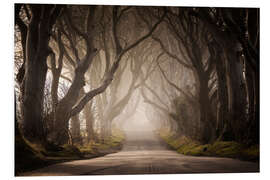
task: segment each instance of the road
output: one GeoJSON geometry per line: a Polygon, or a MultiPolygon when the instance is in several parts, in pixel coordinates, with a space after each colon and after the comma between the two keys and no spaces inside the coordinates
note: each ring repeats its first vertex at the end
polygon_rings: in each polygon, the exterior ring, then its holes
{"type": "Polygon", "coordinates": [[[179,154],[174,151],[167,149],[151,131],[135,131],[127,133],[126,142],[123,147],[123,150],[117,153],[111,154],[105,156],[87,160],[79,160],[56,164],[30,172],[22,174],[26,176],[45,176],[68,175],[103,175],[136,174],[160,174],[197,173],[218,173],[249,172],[259,172],[259,164],[227,158],[205,157],[199,157],[187,156],[179,154]]]}

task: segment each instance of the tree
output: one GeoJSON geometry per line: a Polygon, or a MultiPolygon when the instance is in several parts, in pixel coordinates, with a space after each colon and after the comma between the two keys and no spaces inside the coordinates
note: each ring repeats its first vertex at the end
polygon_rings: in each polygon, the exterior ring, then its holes
{"type": "Polygon", "coordinates": [[[258,142],[258,129],[259,119],[258,110],[259,96],[258,91],[259,87],[258,83],[259,79],[259,30],[258,22],[259,23],[259,9],[239,8],[234,9],[222,8],[203,8],[191,13],[201,19],[206,25],[208,29],[214,36],[216,40],[225,50],[228,58],[229,65],[231,69],[228,89],[232,89],[229,94],[231,115],[230,117],[233,119],[232,124],[234,127],[234,133],[238,141],[242,141],[246,133],[242,131],[247,128],[242,128],[245,117],[243,115],[245,111],[243,103],[245,100],[245,92],[248,96],[249,118],[255,124],[251,125],[256,129],[250,131],[256,132],[248,139],[254,139],[255,142],[258,142]],[[236,78],[233,76],[241,77],[244,70],[248,79],[240,78],[236,78]],[[231,52],[231,47],[236,47],[236,52],[231,52]],[[247,90],[243,89],[245,83],[247,90]],[[241,61],[244,62],[241,66],[241,61]]]}
{"type": "MultiPolygon", "coordinates": [[[[91,65],[92,62],[97,53],[97,49],[94,48],[93,40],[95,33],[93,27],[95,26],[95,22],[94,18],[96,17],[98,11],[96,6],[91,6],[86,10],[87,18],[83,22],[85,26],[83,31],[78,28],[77,27],[72,20],[72,16],[75,16],[75,11],[72,11],[72,8],[67,8],[63,14],[64,22],[68,29],[69,33],[62,32],[66,37],[70,43],[73,54],[74,60],[72,61],[76,63],[75,74],[72,83],[66,95],[57,104],[56,108],[54,112],[56,121],[56,127],[63,127],[65,128],[56,130],[55,138],[54,141],[59,144],[65,143],[68,139],[67,130],[68,124],[70,117],[71,117],[79,113],[89,101],[97,95],[105,91],[107,87],[112,83],[113,77],[119,66],[119,64],[123,57],[127,52],[135,47],[140,44],[144,40],[150,36],[160,23],[166,14],[164,13],[161,19],[154,24],[150,31],[149,31],[144,35],[137,39],[132,43],[124,47],[120,44],[119,39],[117,33],[117,29],[119,21],[122,15],[125,10],[118,12],[119,7],[113,7],[113,24],[112,28],[113,38],[115,44],[116,50],[114,61],[111,66],[106,73],[102,82],[100,86],[95,89],[88,91],[83,97],[79,99],[79,92],[84,86],[84,75],[91,65]],[[86,52],[84,56],[80,58],[77,50],[73,42],[72,38],[68,38],[70,33],[74,33],[81,37],[85,43],[86,48],[86,52]]],[[[72,60],[72,56],[68,55],[72,60]]]]}
{"type": "MultiPolygon", "coordinates": [[[[31,15],[27,30],[27,35],[25,32],[25,27],[21,28],[22,42],[22,46],[24,51],[24,55],[25,59],[23,64],[24,66],[24,73],[22,72],[19,79],[23,82],[22,92],[23,96],[22,105],[23,123],[24,135],[29,138],[36,140],[44,139],[43,138],[42,114],[43,110],[43,99],[45,79],[46,79],[47,67],[46,60],[51,51],[48,46],[50,35],[51,30],[58,16],[61,12],[63,6],[55,5],[39,5],[31,4],[26,7],[30,9],[31,15]]],[[[19,19],[19,10],[21,5],[16,5],[15,13],[16,21],[19,25],[20,28],[24,26],[19,19]]]]}
{"type": "MultiPolygon", "coordinates": [[[[168,8],[168,15],[165,21],[167,25],[168,29],[174,36],[176,40],[178,45],[178,49],[181,53],[182,59],[173,54],[167,49],[166,50],[164,45],[160,39],[154,36],[153,35],[153,39],[159,43],[168,56],[172,58],[185,67],[189,69],[193,72],[196,85],[196,90],[198,94],[198,101],[200,112],[200,128],[202,141],[206,143],[213,139],[215,135],[215,122],[213,113],[211,110],[210,92],[212,88],[208,86],[209,82],[214,76],[214,63],[213,58],[209,52],[207,43],[211,40],[209,35],[203,25],[198,19],[194,18],[189,15],[189,8],[182,9],[178,8],[173,10],[168,8]],[[201,31],[197,30],[201,28],[201,31]]],[[[194,99],[192,96],[188,95],[175,86],[176,89],[188,97],[192,102],[194,99]]],[[[169,84],[173,85],[172,83],[169,84]]]]}

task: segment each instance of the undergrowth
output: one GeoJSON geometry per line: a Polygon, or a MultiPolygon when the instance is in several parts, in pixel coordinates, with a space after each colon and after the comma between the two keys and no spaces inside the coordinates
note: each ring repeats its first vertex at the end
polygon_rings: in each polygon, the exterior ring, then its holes
{"type": "Polygon", "coordinates": [[[23,137],[19,135],[15,137],[15,175],[17,176],[24,172],[29,171],[47,166],[55,163],[68,161],[73,160],[92,158],[119,151],[122,147],[122,143],[124,140],[124,134],[121,130],[117,129],[113,129],[112,136],[104,140],[104,142],[91,142],[83,146],[74,145],[66,144],[62,146],[57,146],[53,144],[46,144],[46,145],[39,143],[33,143],[29,141],[23,137]]]}
{"type": "Polygon", "coordinates": [[[183,136],[177,136],[171,132],[165,129],[161,129],[159,132],[160,137],[173,149],[177,151],[178,153],[186,155],[199,156],[207,156],[224,157],[235,158],[243,160],[252,161],[256,162],[259,161],[259,145],[248,146],[237,142],[231,141],[215,141],[214,143],[210,144],[201,144],[200,142],[193,140],[190,138],[183,136]]]}
{"type": "Polygon", "coordinates": [[[122,147],[123,142],[125,137],[123,131],[120,130],[116,128],[115,127],[112,131],[112,136],[109,137],[103,140],[105,141],[101,142],[97,142],[91,141],[87,144],[83,146],[80,146],[79,148],[83,155],[94,155],[102,153],[104,154],[111,153],[119,151],[122,147]]]}

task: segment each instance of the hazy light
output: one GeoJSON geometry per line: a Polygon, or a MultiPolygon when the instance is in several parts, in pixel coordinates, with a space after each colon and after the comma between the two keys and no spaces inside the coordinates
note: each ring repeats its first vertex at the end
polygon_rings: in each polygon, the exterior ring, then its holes
{"type": "Polygon", "coordinates": [[[126,131],[151,131],[155,130],[155,126],[154,123],[150,122],[149,118],[148,120],[145,113],[147,113],[146,110],[146,106],[141,97],[141,99],[136,110],[136,112],[131,118],[126,120],[123,126],[123,130],[126,131]]]}

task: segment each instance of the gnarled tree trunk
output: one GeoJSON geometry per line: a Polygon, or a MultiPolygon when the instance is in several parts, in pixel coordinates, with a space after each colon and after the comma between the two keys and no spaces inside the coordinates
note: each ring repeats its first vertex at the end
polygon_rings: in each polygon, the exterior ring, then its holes
{"type": "Polygon", "coordinates": [[[231,50],[227,49],[226,52],[228,60],[229,78],[229,83],[228,83],[230,91],[229,95],[230,103],[229,109],[230,113],[230,119],[231,125],[229,126],[233,129],[234,137],[231,137],[231,140],[234,140],[241,141],[245,133],[247,127],[245,127],[246,123],[245,124],[246,114],[246,91],[243,78],[243,67],[238,56],[236,52],[231,52],[231,50]]]}
{"type": "Polygon", "coordinates": [[[42,115],[43,111],[43,99],[45,82],[47,71],[47,66],[46,61],[48,56],[50,52],[48,45],[49,40],[50,36],[50,31],[52,26],[55,22],[56,18],[60,12],[61,8],[56,7],[53,5],[30,5],[30,7],[32,14],[30,22],[28,27],[26,45],[26,60],[25,65],[24,86],[23,109],[22,107],[23,119],[23,128],[25,136],[34,140],[40,140],[44,138],[43,125],[43,119],[42,115]],[[52,11],[54,13],[48,13],[52,11]]]}
{"type": "Polygon", "coordinates": [[[209,97],[208,80],[203,74],[200,74],[199,77],[200,82],[199,93],[199,98],[200,116],[200,122],[202,123],[201,130],[202,142],[204,143],[208,143],[213,139],[215,139],[215,127],[213,123],[213,118],[211,110],[211,105],[209,97]]]}

